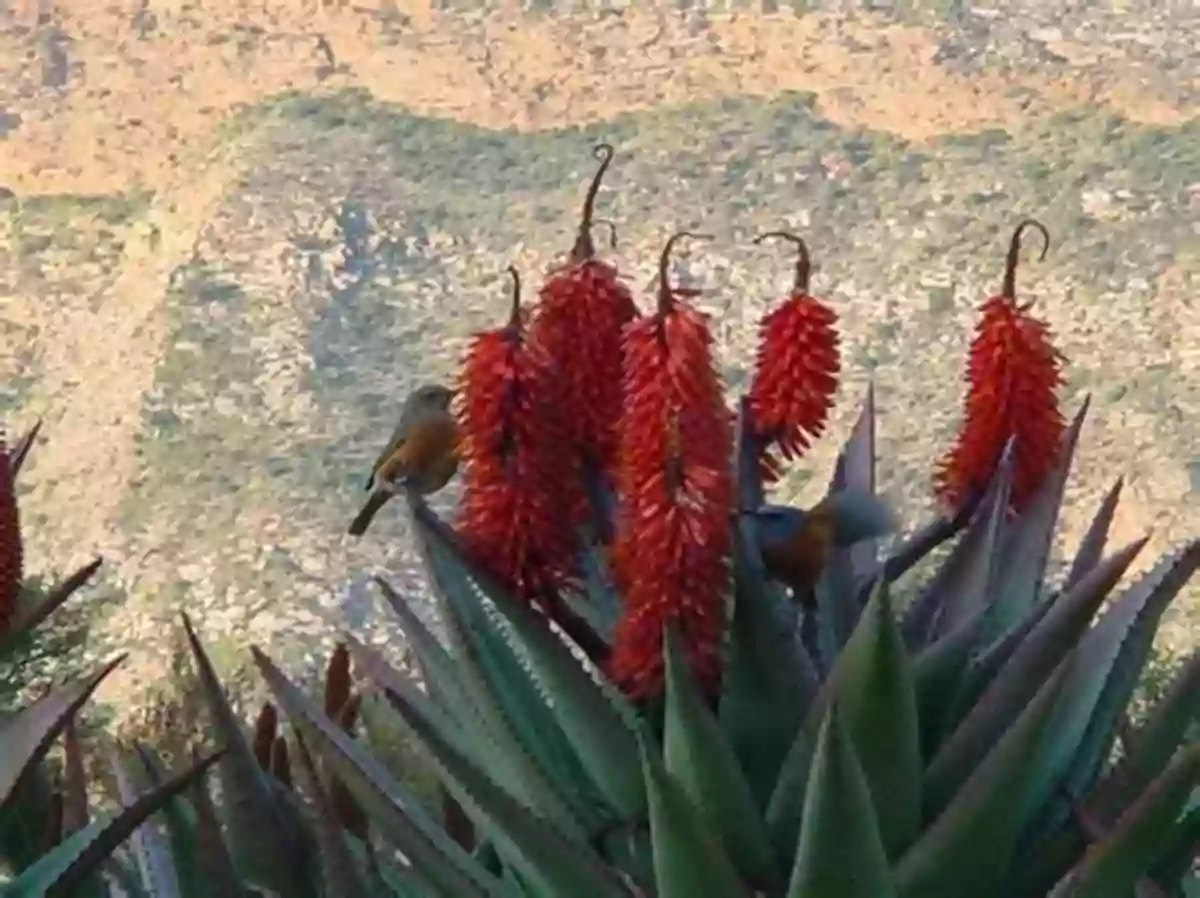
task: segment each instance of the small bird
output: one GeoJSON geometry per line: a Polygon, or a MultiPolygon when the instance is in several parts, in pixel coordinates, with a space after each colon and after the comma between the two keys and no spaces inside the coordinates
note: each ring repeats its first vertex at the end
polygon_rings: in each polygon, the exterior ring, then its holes
{"type": "Polygon", "coordinates": [[[803,608],[812,610],[816,603],[816,586],[834,549],[849,547],[865,539],[881,537],[895,530],[895,520],[890,509],[873,494],[854,490],[848,490],[829,495],[808,511],[788,506],[765,505],[752,513],[759,523],[763,562],[768,574],[790,588],[794,598],[803,608]]]}
{"type": "Polygon", "coordinates": [[[348,533],[355,536],[363,535],[378,512],[402,487],[423,495],[435,492],[445,486],[457,471],[459,461],[458,444],[458,423],[450,406],[456,391],[442,385],[428,384],[418,388],[406,399],[399,421],[386,447],[374,463],[365,488],[371,493],[364,506],[350,525],[348,533]]]}

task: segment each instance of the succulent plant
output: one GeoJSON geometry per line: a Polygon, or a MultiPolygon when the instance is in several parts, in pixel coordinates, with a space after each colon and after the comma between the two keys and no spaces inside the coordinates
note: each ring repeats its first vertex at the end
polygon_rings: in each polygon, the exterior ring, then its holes
{"type": "MultiPolygon", "coordinates": [[[[185,772],[161,779],[154,788],[130,797],[118,814],[91,820],[76,719],[100,683],[121,662],[119,657],[67,685],[51,691],[0,719],[0,866],[6,879],[0,882],[0,894],[14,898],[29,896],[100,896],[127,871],[119,850],[127,838],[172,797],[197,782],[217,756],[200,759],[185,772]],[[65,758],[61,765],[51,765],[46,757],[60,738],[65,758]]],[[[9,448],[0,430],[0,660],[19,669],[22,656],[37,639],[40,627],[88,582],[102,564],[99,558],[79,569],[46,595],[23,588],[24,556],[15,481],[41,428],[37,426],[9,448]]]]}
{"type": "MultiPolygon", "coordinates": [[[[712,362],[707,320],[669,280],[664,250],[656,309],[623,326],[622,391],[608,471],[575,443],[539,444],[573,410],[560,385],[588,393],[588,371],[554,372],[575,359],[538,345],[516,303],[507,326],[480,336],[469,353],[462,382],[465,491],[453,523],[409,496],[412,525],[433,587],[443,640],[385,580],[377,581],[398,616],[421,671],[420,683],[349,634],[347,653],[385,701],[373,711],[422,745],[452,802],[442,806],[418,799],[319,701],[309,697],[258,647],[253,656],[299,744],[348,790],[371,822],[369,838],[404,857],[374,893],[361,850],[342,894],[528,898],[904,898],[1180,895],[1195,853],[1200,812],[1190,798],[1200,778],[1196,658],[1137,729],[1125,716],[1163,614],[1200,563],[1200,541],[1186,543],[1122,589],[1117,588],[1147,539],[1105,553],[1121,482],[1103,501],[1064,578],[1052,584],[1051,549],[1087,401],[1048,449],[1047,434],[1056,427],[1058,359],[1045,328],[1011,297],[1019,227],[1000,296],[987,305],[971,368],[967,444],[949,463],[962,473],[942,515],[881,555],[873,388],[836,464],[828,500],[807,511],[766,505],[764,483],[822,427],[836,337],[828,314],[806,339],[820,340],[830,355],[806,382],[804,357],[774,358],[782,333],[812,327],[806,281],[797,283],[792,321],[766,328],[758,362],[773,383],[813,392],[805,402],[764,389],[729,414],[712,362]],[[815,558],[813,583],[788,591],[766,562],[767,531],[782,518],[803,538],[791,545],[815,558]],[[1021,375],[1039,392],[1038,432],[1020,430],[1021,375]],[[920,566],[933,566],[904,603],[895,599],[920,566]],[[776,415],[765,428],[761,404],[774,401],[776,415]],[[931,553],[953,541],[936,566],[931,553]]],[[[570,316],[572,303],[557,296],[553,315],[570,316]]]]}

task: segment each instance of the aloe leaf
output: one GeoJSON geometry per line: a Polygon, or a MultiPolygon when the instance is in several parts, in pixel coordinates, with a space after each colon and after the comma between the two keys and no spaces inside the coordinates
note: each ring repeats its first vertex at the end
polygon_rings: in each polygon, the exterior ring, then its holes
{"type": "MultiPolygon", "coordinates": [[[[627,725],[633,710],[620,714],[618,695],[603,692],[563,641],[549,629],[546,620],[516,600],[484,571],[467,560],[449,529],[425,505],[413,504],[413,521],[450,609],[460,618],[464,637],[475,650],[492,696],[518,741],[510,751],[514,775],[529,806],[550,817],[566,831],[582,834],[587,819],[581,820],[582,805],[569,806],[563,795],[576,795],[594,785],[622,817],[635,814],[645,805],[640,778],[632,765],[636,747],[627,725]],[[534,763],[521,747],[527,748],[542,763],[534,763]]],[[[504,731],[500,725],[493,730],[493,737],[504,731]]]]}
{"type": "MultiPolygon", "coordinates": [[[[511,627],[512,633],[543,693],[552,698],[550,727],[556,721],[593,783],[622,818],[631,819],[641,815],[646,807],[644,785],[637,763],[637,747],[633,729],[636,714],[626,701],[604,682],[595,680],[568,648],[531,609],[515,601],[494,585],[487,574],[464,561],[458,562],[462,574],[485,588],[499,613],[511,627]]],[[[430,545],[461,556],[452,546],[451,537],[425,508],[423,515],[418,508],[415,516],[430,545]]]]}
{"type": "Polygon", "coordinates": [[[693,679],[676,628],[668,627],[664,635],[667,686],[664,719],[663,751],[666,770],[673,776],[705,819],[711,830],[717,834],[743,879],[761,891],[773,889],[779,880],[768,832],[737,758],[718,722],[702,698],[693,679]]]}
{"type": "Polygon", "coordinates": [[[259,766],[238,720],[228,702],[223,689],[187,615],[181,614],[182,623],[195,665],[197,680],[219,742],[228,749],[217,769],[230,850],[237,869],[247,881],[295,898],[318,898],[315,889],[316,878],[308,838],[297,815],[281,801],[273,784],[259,766]]]}
{"type": "Polygon", "coordinates": [[[893,615],[887,586],[882,582],[864,611],[853,640],[846,646],[838,698],[845,724],[873,800],[880,836],[889,857],[895,857],[913,841],[922,819],[921,778],[923,763],[920,745],[914,677],[904,643],[893,615]]]}
{"type": "Polygon", "coordinates": [[[1100,561],[1104,551],[1119,502],[1124,482],[1123,477],[1118,477],[1102,501],[1081,541],[1064,582],[1063,589],[1070,589],[1090,570],[1100,561]]]}
{"type": "Polygon", "coordinates": [[[15,480],[24,463],[27,459],[30,451],[43,425],[42,419],[38,418],[30,429],[17,441],[9,452],[8,464],[10,477],[15,480]]]}
{"type": "Polygon", "coordinates": [[[888,898],[895,894],[886,851],[883,843],[866,777],[834,703],[830,705],[819,734],[805,798],[799,840],[787,898],[821,898],[826,895],[841,898],[888,898]]]}
{"type": "Polygon", "coordinates": [[[742,766],[758,808],[766,808],[784,759],[818,690],[818,679],[812,663],[796,639],[794,630],[785,619],[783,598],[778,588],[767,579],[758,549],[757,525],[752,515],[739,515],[739,525],[734,534],[734,604],[729,634],[729,655],[724,674],[718,720],[742,766]]]}
{"type": "Polygon", "coordinates": [[[1092,570],[1073,590],[1058,599],[1038,625],[1021,643],[977,704],[938,751],[926,772],[924,784],[927,815],[934,815],[944,808],[957,789],[968,777],[978,761],[1037,691],[1046,678],[1075,648],[1094,615],[1146,542],[1142,537],[1092,570]]]}
{"type": "Polygon", "coordinates": [[[404,854],[416,868],[445,893],[463,898],[500,898],[507,894],[492,877],[483,874],[467,853],[452,840],[412,795],[384,769],[365,747],[326,717],[322,709],[295,687],[257,647],[251,647],[254,660],[272,693],[294,727],[299,729],[335,775],[344,783],[372,819],[380,823],[379,832],[404,854]]]}
{"type": "Polygon", "coordinates": [[[73,716],[68,719],[62,734],[64,758],[61,789],[63,797],[62,835],[67,835],[87,825],[89,821],[89,802],[87,790],[87,780],[82,749],[78,735],[76,723],[73,716]]]}
{"type": "Polygon", "coordinates": [[[21,777],[28,769],[40,762],[58,736],[92,695],[98,686],[126,656],[122,655],[100,668],[97,672],[53,692],[0,723],[0,744],[5,749],[0,756],[0,802],[6,801],[21,777]]]}
{"type": "MultiPolygon", "coordinates": [[[[196,816],[196,830],[197,852],[204,868],[204,876],[184,884],[191,890],[189,898],[241,898],[245,892],[238,878],[232,857],[224,839],[218,817],[205,779],[196,779],[187,791],[196,816]]],[[[199,762],[193,748],[193,764],[199,762]]]]}
{"type": "Polygon", "coordinates": [[[740,510],[747,511],[758,509],[765,503],[765,491],[761,473],[760,462],[765,446],[754,434],[753,420],[748,398],[744,395],[739,397],[737,419],[735,430],[736,440],[735,453],[739,503],[740,510]]]}
{"type": "Polygon", "coordinates": [[[72,834],[5,887],[4,898],[64,898],[73,894],[80,884],[96,873],[114,851],[148,818],[160,807],[163,801],[189,787],[220,757],[218,753],[194,765],[138,799],[114,818],[97,820],[72,834]]]}
{"type": "Polygon", "coordinates": [[[1068,671],[1064,662],[1048,679],[1011,727],[990,748],[980,764],[897,864],[895,874],[898,898],[991,898],[999,894],[1011,861],[1034,767],[1068,671]]]}
{"type": "Polygon", "coordinates": [[[1194,869],[1200,844],[1200,804],[1194,804],[1177,823],[1172,832],[1163,843],[1150,875],[1155,881],[1174,885],[1190,879],[1194,882],[1200,874],[1194,869]]]}
{"type": "Polygon", "coordinates": [[[982,613],[923,649],[912,662],[913,682],[917,700],[917,717],[920,729],[920,743],[922,756],[926,762],[932,758],[940,746],[945,733],[952,730],[959,721],[953,715],[955,701],[961,684],[963,673],[967,670],[972,652],[977,642],[982,613]]]}
{"type": "MultiPolygon", "coordinates": [[[[155,825],[153,815],[131,834],[130,841],[132,852],[143,881],[151,892],[160,898],[181,898],[177,873],[161,830],[155,825]]],[[[114,775],[118,797],[123,807],[130,807],[138,798],[138,789],[118,750],[114,748],[110,752],[110,765],[114,775]]]]}
{"type": "Polygon", "coordinates": [[[939,636],[953,629],[978,612],[989,601],[995,576],[995,560],[1009,506],[1014,453],[1012,439],[1007,444],[988,487],[961,538],[929,582],[908,608],[902,626],[907,646],[918,650],[939,636]]]}
{"type": "Polygon", "coordinates": [[[980,649],[972,656],[960,681],[956,698],[948,715],[956,727],[965,715],[975,707],[981,697],[993,684],[998,674],[1031,633],[1039,627],[1043,619],[1060,601],[1061,596],[1057,595],[1045,601],[1038,603],[1018,625],[980,649]]]}
{"type": "Polygon", "coordinates": [[[1070,898],[1128,898],[1138,879],[1146,873],[1160,856],[1193,790],[1200,782],[1200,741],[1182,751],[1122,817],[1109,837],[1091,847],[1071,878],[1071,884],[1066,893],[1070,898]]]}
{"type": "MultiPolygon", "coordinates": [[[[511,796],[399,696],[394,695],[394,705],[412,731],[425,746],[446,787],[465,808],[479,818],[500,852],[541,894],[578,896],[584,898],[628,898],[627,894],[598,856],[589,848],[574,842],[548,821],[535,815],[511,796]]],[[[255,656],[265,675],[269,674],[273,690],[277,688],[282,705],[284,687],[294,693],[294,687],[282,682],[279,673],[256,648],[255,656]]],[[[297,701],[289,694],[287,707],[297,701]]]]}
{"type": "Polygon", "coordinates": [[[346,844],[346,837],[339,823],[326,786],[301,734],[298,730],[293,733],[298,769],[304,779],[315,804],[315,829],[317,837],[325,894],[348,898],[369,898],[368,887],[346,844]]]}
{"type": "Polygon", "coordinates": [[[470,691],[463,685],[461,667],[400,594],[383,577],[375,577],[374,581],[379,588],[390,607],[400,620],[400,627],[416,659],[431,695],[436,696],[447,711],[461,718],[474,717],[482,727],[483,722],[470,691]]]}
{"type": "Polygon", "coordinates": [[[1125,755],[1099,788],[1098,805],[1111,814],[1124,806],[1143,790],[1158,772],[1164,769],[1172,756],[1185,740],[1190,729],[1200,717],[1200,649],[1196,649],[1176,675],[1167,691],[1151,710],[1144,724],[1138,729],[1125,747],[1125,755]]]}
{"type": "Polygon", "coordinates": [[[649,745],[644,737],[639,737],[641,764],[646,785],[657,898],[743,898],[749,894],[739,879],[733,863],[705,818],[688,796],[684,788],[667,770],[655,746],[649,745]]]}
{"type": "Polygon", "coordinates": [[[34,607],[20,610],[4,634],[0,636],[0,656],[7,652],[15,643],[26,637],[36,628],[67,602],[96,572],[102,565],[103,559],[99,557],[78,569],[60,584],[56,586],[34,607]]]}
{"type": "Polygon", "coordinates": [[[883,586],[878,585],[857,627],[811,703],[780,768],[778,778],[766,810],[766,818],[777,853],[783,858],[791,858],[799,835],[808,777],[820,727],[829,706],[846,688],[855,689],[850,681],[861,675],[858,671],[869,670],[876,650],[874,644],[880,637],[881,629],[871,624],[879,613],[879,603],[888,601],[883,586]]]}
{"type": "MultiPolygon", "coordinates": [[[[497,765],[487,742],[475,741],[437,705],[430,701],[427,696],[405,681],[374,652],[347,638],[347,642],[356,661],[362,665],[361,670],[381,688],[390,705],[398,713],[403,707],[420,716],[446,741],[479,766],[515,800],[521,800],[508,779],[507,769],[502,765],[497,765]]],[[[398,720],[407,733],[411,731],[401,714],[398,720]]],[[[578,840],[579,834],[573,834],[578,840]]]]}
{"type": "MultiPolygon", "coordinates": [[[[183,795],[178,795],[165,802],[160,812],[170,846],[169,853],[183,898],[211,898],[210,885],[213,875],[209,868],[209,858],[201,856],[195,811],[183,795]]],[[[166,774],[161,763],[153,751],[140,744],[134,744],[134,755],[139,763],[141,773],[152,789],[166,780],[166,774]]],[[[205,789],[202,780],[192,788],[205,789]]],[[[224,893],[232,897],[238,894],[236,890],[224,893]]]]}
{"type": "MultiPolygon", "coordinates": [[[[879,538],[869,537],[846,547],[834,547],[817,586],[819,606],[830,622],[835,651],[840,649],[853,631],[864,603],[857,601],[857,584],[874,574],[879,564],[879,538]]],[[[830,488],[830,495],[850,491],[867,496],[876,496],[875,444],[876,422],[874,382],[870,380],[859,416],[837,459],[830,488]]]]}
{"type": "Polygon", "coordinates": [[[995,562],[999,573],[995,585],[995,592],[983,630],[983,638],[991,638],[1007,631],[1025,617],[1038,600],[1042,589],[1066,485],[1072,466],[1080,433],[1090,404],[1090,396],[1086,396],[1063,437],[1055,463],[1019,517],[1007,528],[995,562]]]}
{"type": "Polygon", "coordinates": [[[1045,838],[1047,828],[1065,819],[1071,804],[1093,787],[1109,755],[1121,716],[1130,702],[1145,665],[1163,613],[1200,563],[1200,541],[1167,557],[1115,599],[1081,641],[1055,720],[1044,764],[1039,768],[1031,794],[1030,811],[1037,825],[1027,835],[1034,840],[1045,838]]]}

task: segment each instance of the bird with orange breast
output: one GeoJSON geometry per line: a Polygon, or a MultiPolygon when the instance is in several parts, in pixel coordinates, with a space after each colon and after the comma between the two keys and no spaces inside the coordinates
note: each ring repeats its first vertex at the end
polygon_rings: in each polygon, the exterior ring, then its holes
{"type": "Polygon", "coordinates": [[[805,609],[812,610],[816,604],[816,587],[835,549],[846,548],[866,539],[881,537],[895,531],[895,519],[890,509],[872,493],[855,490],[845,490],[830,495],[810,509],[773,505],[765,505],[752,512],[758,523],[762,556],[767,573],[790,589],[794,600],[805,609]]]}
{"type": "Polygon", "coordinates": [[[452,406],[455,390],[439,384],[428,384],[419,387],[408,397],[402,409],[400,419],[386,447],[380,454],[371,470],[366,486],[371,495],[349,527],[349,535],[358,536],[364,534],[375,516],[389,500],[401,490],[409,490],[419,495],[427,495],[442,489],[455,475],[459,462],[459,428],[452,406]]]}

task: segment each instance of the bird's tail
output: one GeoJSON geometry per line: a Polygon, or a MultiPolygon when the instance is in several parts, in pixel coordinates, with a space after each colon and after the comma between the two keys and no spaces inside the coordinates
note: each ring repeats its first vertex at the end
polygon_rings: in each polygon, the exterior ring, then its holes
{"type": "Polygon", "coordinates": [[[350,535],[361,536],[365,533],[373,519],[378,512],[392,496],[390,492],[383,490],[377,490],[370,495],[362,508],[350,525],[348,531],[350,535]]]}
{"type": "Polygon", "coordinates": [[[884,536],[896,530],[896,522],[893,512],[882,500],[870,493],[859,490],[845,490],[828,496],[815,507],[812,512],[828,515],[833,527],[833,543],[842,549],[864,540],[884,536]]]}

